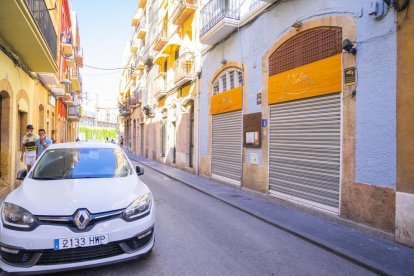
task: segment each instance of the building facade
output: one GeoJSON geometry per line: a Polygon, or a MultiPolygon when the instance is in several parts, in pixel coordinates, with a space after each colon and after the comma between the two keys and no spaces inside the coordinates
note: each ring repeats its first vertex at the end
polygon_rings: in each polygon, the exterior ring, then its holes
{"type": "Polygon", "coordinates": [[[197,150],[194,143],[197,138],[195,110],[198,104],[197,100],[200,71],[200,46],[198,32],[198,21],[199,13],[198,4],[196,0],[160,1],[139,1],[136,13],[133,18],[131,24],[134,28],[133,37],[125,54],[124,69],[120,86],[120,106],[121,122],[126,148],[134,152],[170,165],[196,172],[197,150]]]}
{"type": "MultiPolygon", "coordinates": [[[[194,1],[194,16],[181,25],[174,21],[174,1],[139,1],[138,10],[131,23],[136,27],[134,36],[140,40],[131,43],[130,51],[134,53],[125,66],[124,80],[121,84],[120,110],[127,149],[144,156],[206,176],[240,187],[317,211],[356,222],[395,236],[396,241],[412,246],[414,241],[413,193],[412,124],[411,116],[413,87],[410,68],[413,62],[409,1],[345,1],[211,0],[207,1],[194,1]],[[184,52],[187,34],[195,53],[195,76],[191,79],[189,93],[185,85],[175,85],[176,71],[184,52]],[[179,36],[191,19],[192,31],[179,36]]],[[[191,1],[176,1],[187,4],[191,1]]]]}
{"type": "MultiPolygon", "coordinates": [[[[62,135],[59,130],[59,123],[62,121],[66,123],[68,118],[67,110],[68,104],[63,100],[67,89],[59,82],[64,79],[61,73],[66,62],[62,61],[64,56],[65,41],[62,39],[64,28],[71,28],[69,10],[67,0],[55,1],[8,0],[0,2],[0,81],[1,131],[0,164],[1,180],[3,188],[2,193],[15,189],[15,180],[16,172],[25,166],[20,162],[21,140],[26,131],[27,124],[34,125],[36,133],[41,127],[46,130],[47,135],[51,135],[52,130],[57,130],[58,135],[62,135]],[[63,18],[68,18],[66,24],[63,18]]],[[[67,137],[62,136],[58,141],[66,141],[67,137]]],[[[77,52],[72,52],[72,56],[76,56],[77,52]]]]}

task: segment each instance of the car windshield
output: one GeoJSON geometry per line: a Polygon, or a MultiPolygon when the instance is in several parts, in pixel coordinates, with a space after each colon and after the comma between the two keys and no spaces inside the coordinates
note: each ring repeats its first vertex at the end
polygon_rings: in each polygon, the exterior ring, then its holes
{"type": "Polygon", "coordinates": [[[121,149],[113,148],[66,148],[64,149],[52,149],[45,152],[35,166],[32,176],[33,179],[44,180],[70,179],[93,178],[109,178],[124,177],[132,173],[132,169],[129,163],[125,157],[121,149]]]}

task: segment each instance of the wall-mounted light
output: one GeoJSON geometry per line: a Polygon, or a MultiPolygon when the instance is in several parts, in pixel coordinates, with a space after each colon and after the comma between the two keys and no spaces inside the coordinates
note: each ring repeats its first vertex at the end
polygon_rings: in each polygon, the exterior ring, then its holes
{"type": "Polygon", "coordinates": [[[67,85],[65,86],[71,85],[71,81],[68,79],[64,79],[60,81],[60,84],[67,85]]]}
{"type": "Polygon", "coordinates": [[[342,49],[349,53],[353,54],[354,56],[357,52],[357,49],[355,48],[353,43],[348,39],[344,39],[342,45],[342,49]]]}
{"type": "Polygon", "coordinates": [[[298,20],[296,21],[290,26],[296,29],[297,30],[301,27],[303,23],[300,21],[298,20]]]}

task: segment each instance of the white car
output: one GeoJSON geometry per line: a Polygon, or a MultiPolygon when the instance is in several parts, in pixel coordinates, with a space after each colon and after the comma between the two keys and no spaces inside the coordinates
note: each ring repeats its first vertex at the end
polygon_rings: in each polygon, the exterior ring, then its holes
{"type": "Polygon", "coordinates": [[[154,231],[155,219],[154,200],[148,187],[137,177],[144,172],[138,165],[135,169],[121,148],[115,144],[95,143],[65,143],[50,146],[40,157],[29,172],[19,171],[18,178],[23,180],[22,185],[7,196],[1,207],[0,238],[0,267],[7,272],[48,272],[113,263],[135,258],[150,254],[154,244],[154,231]]]}

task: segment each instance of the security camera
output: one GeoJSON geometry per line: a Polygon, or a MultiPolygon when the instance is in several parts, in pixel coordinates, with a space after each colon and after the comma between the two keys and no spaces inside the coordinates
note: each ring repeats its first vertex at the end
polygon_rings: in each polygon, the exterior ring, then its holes
{"type": "Polygon", "coordinates": [[[357,52],[357,49],[355,48],[353,43],[348,39],[344,39],[346,40],[343,40],[342,45],[342,49],[349,53],[353,54],[354,56],[357,52]]]}

